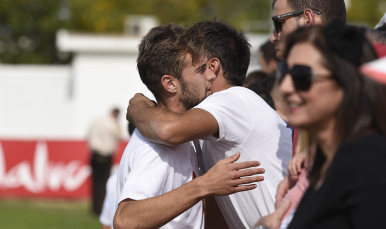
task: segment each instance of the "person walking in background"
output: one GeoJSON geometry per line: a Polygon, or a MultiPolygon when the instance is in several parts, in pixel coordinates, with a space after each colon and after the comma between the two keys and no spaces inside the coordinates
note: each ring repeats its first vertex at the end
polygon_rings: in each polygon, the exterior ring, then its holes
{"type": "Polygon", "coordinates": [[[261,70],[267,74],[270,74],[275,73],[278,66],[278,60],[276,57],[276,55],[275,44],[271,43],[269,39],[267,42],[260,46],[259,53],[259,61],[261,66],[261,70]]]}
{"type": "Polygon", "coordinates": [[[116,203],[117,195],[116,191],[117,181],[117,169],[109,178],[106,185],[106,193],[101,214],[100,215],[99,220],[101,224],[101,229],[109,229],[113,228],[113,221],[114,215],[116,211],[116,203]]]}
{"type": "Polygon", "coordinates": [[[92,175],[92,210],[96,215],[100,215],[102,208],[105,192],[106,182],[109,177],[112,163],[112,157],[115,151],[121,137],[121,131],[117,120],[120,112],[118,108],[114,108],[108,115],[101,117],[94,121],[89,130],[87,138],[92,155],[91,159],[92,175]]]}

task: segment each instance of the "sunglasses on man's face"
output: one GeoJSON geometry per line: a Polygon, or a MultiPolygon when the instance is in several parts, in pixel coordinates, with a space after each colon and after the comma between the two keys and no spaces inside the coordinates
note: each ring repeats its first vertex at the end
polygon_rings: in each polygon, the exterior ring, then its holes
{"type": "Polygon", "coordinates": [[[278,69],[279,77],[279,83],[280,85],[284,78],[287,74],[290,74],[291,76],[294,87],[297,91],[307,91],[311,88],[312,83],[318,76],[322,76],[324,78],[333,78],[333,76],[329,74],[330,75],[322,74],[314,74],[312,71],[311,67],[303,65],[294,65],[292,69],[289,69],[287,64],[285,62],[281,62],[278,69]]]}
{"type": "MultiPolygon", "coordinates": [[[[304,13],[305,10],[297,10],[299,11],[295,11],[288,13],[280,15],[274,16],[272,18],[276,32],[279,33],[282,31],[282,27],[285,21],[278,21],[283,18],[287,18],[293,16],[298,16],[304,13]]],[[[320,11],[312,10],[315,14],[319,15],[323,14],[320,11]]]]}

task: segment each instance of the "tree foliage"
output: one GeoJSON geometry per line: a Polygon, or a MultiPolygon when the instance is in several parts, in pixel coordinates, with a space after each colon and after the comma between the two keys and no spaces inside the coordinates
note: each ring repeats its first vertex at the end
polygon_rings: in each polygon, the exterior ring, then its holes
{"type": "Polygon", "coordinates": [[[386,0],[351,0],[351,7],[347,13],[347,15],[348,21],[356,23],[363,24],[368,26],[373,27],[378,23],[386,11],[386,0]]]}
{"type": "MultiPolygon", "coordinates": [[[[130,14],[155,15],[163,25],[170,22],[181,23],[186,22],[190,23],[206,19],[221,18],[242,29],[244,21],[265,20],[269,23],[270,9],[271,0],[140,0],[0,0],[0,63],[66,63],[70,62],[70,56],[59,53],[55,46],[56,31],[61,28],[79,32],[102,33],[122,33],[125,17],[130,14]]],[[[382,15],[379,6],[383,0],[352,0],[352,7],[348,14],[349,21],[366,23],[371,26],[375,25],[382,15]]]]}

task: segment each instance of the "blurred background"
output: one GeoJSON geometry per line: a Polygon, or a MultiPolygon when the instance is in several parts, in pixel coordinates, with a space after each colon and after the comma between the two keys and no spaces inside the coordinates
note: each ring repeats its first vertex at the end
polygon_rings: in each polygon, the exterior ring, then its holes
{"type": "MultiPolygon", "coordinates": [[[[90,127],[96,118],[106,115],[115,107],[121,110],[118,120],[122,136],[115,152],[113,162],[117,164],[129,139],[125,114],[129,99],[136,93],[141,92],[152,99],[152,95],[142,83],[136,69],[137,47],[141,39],[152,27],[172,22],[179,24],[189,24],[207,19],[220,18],[245,31],[252,46],[252,54],[249,72],[259,69],[258,52],[259,46],[268,40],[273,29],[271,18],[272,13],[270,0],[85,0],[0,0],[0,7],[0,228],[99,228],[98,218],[91,213],[90,200],[90,152],[86,138],[90,127]]],[[[386,0],[346,0],[348,21],[355,24],[374,27],[386,11],[386,0]]]]}

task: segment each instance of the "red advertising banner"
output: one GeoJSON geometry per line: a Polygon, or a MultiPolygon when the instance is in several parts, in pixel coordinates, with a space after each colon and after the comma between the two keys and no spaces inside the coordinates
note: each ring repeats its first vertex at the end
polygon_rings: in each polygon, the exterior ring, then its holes
{"type": "MultiPolygon", "coordinates": [[[[91,155],[86,141],[26,141],[0,140],[0,198],[5,197],[72,198],[88,198],[91,194],[91,170],[90,163],[91,155]]],[[[114,164],[119,164],[120,159],[125,148],[128,142],[121,142],[118,147],[113,160],[114,164]]]]}

